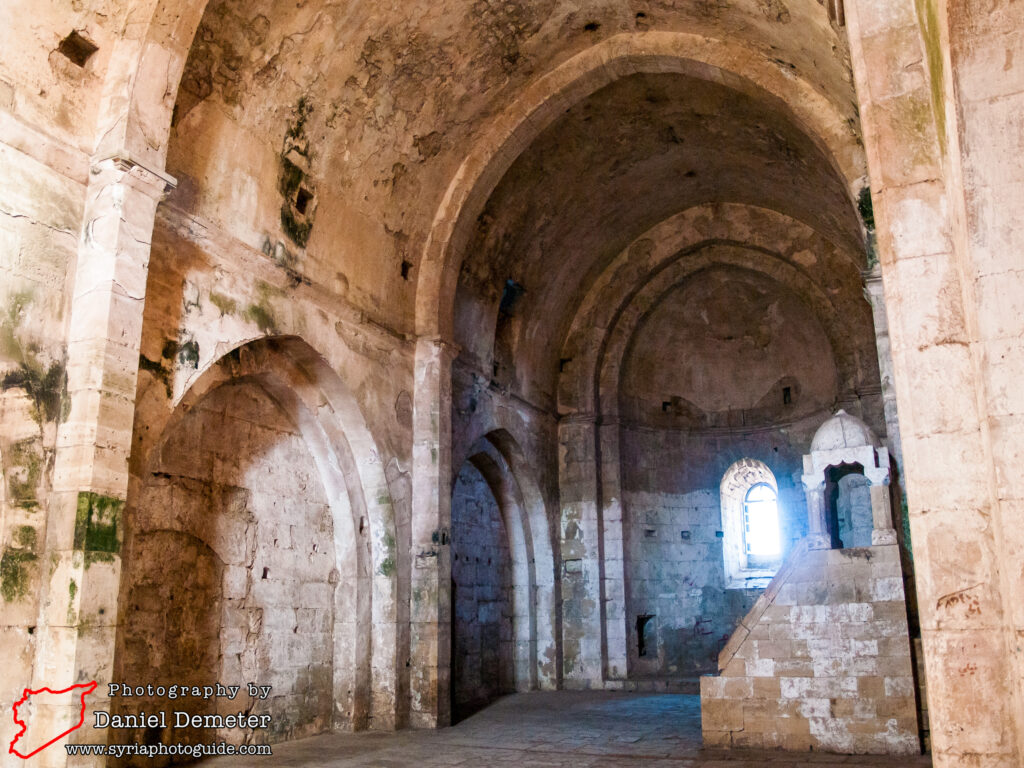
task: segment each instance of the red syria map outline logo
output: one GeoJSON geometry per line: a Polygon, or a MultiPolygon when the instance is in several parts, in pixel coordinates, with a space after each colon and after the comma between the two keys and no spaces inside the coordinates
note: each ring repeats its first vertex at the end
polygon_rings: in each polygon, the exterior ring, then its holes
{"type": "Polygon", "coordinates": [[[13,705],[13,719],[20,729],[10,744],[9,753],[17,756],[22,759],[30,758],[79,728],[84,724],[85,716],[85,696],[93,692],[98,684],[95,680],[89,683],[73,685],[66,689],[55,691],[45,687],[37,690],[24,689],[22,698],[13,705]],[[15,745],[27,730],[27,724],[18,717],[18,708],[27,701],[30,696],[45,693],[59,695],[71,692],[76,689],[82,689],[80,696],[81,712],[79,722],[71,728],[52,739],[27,755],[23,755],[15,749],[15,745]]]}

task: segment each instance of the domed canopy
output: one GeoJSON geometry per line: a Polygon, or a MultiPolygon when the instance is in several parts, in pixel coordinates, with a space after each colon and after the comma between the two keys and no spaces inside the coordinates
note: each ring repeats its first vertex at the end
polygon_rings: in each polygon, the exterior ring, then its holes
{"type": "Polygon", "coordinates": [[[824,452],[847,448],[855,448],[865,446],[880,447],[880,442],[870,429],[864,422],[840,409],[833,417],[824,422],[815,434],[811,446],[811,452],[824,452]]]}

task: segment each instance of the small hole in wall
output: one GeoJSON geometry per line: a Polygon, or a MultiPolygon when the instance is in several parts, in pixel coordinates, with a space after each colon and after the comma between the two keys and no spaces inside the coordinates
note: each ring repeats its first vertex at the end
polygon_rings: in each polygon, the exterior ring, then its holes
{"type": "Polygon", "coordinates": [[[262,580],[266,580],[268,579],[269,569],[268,567],[264,567],[262,572],[262,576],[261,578],[262,580]]]}
{"type": "Polygon", "coordinates": [[[404,260],[401,263],[401,276],[404,280],[408,280],[412,266],[413,266],[411,262],[404,260]]]}
{"type": "Polygon", "coordinates": [[[306,215],[309,205],[313,199],[313,194],[308,190],[303,187],[299,187],[296,197],[295,204],[295,208],[298,213],[302,215],[306,215]]]}
{"type": "Polygon", "coordinates": [[[76,31],[72,31],[69,35],[62,40],[58,47],[59,52],[79,67],[84,67],[91,56],[98,50],[98,46],[80,34],[76,31]]]}
{"type": "Polygon", "coordinates": [[[646,17],[646,13],[642,12],[637,12],[635,16],[637,20],[645,19],[646,17]]]}
{"type": "Polygon", "coordinates": [[[641,658],[647,655],[647,626],[654,616],[649,614],[637,615],[636,622],[636,627],[638,647],[638,654],[641,658]]]}
{"type": "Polygon", "coordinates": [[[507,279],[504,287],[499,309],[499,314],[512,317],[515,306],[526,292],[525,286],[511,279],[507,279]]]}
{"type": "Polygon", "coordinates": [[[658,535],[656,529],[651,528],[647,528],[644,533],[646,538],[654,538],[658,535]]]}
{"type": "Polygon", "coordinates": [[[35,631],[36,627],[34,626],[29,626],[28,629],[28,634],[33,635],[35,631]]]}
{"type": "Polygon", "coordinates": [[[591,21],[584,25],[584,30],[590,32],[596,31],[600,28],[601,24],[595,21],[591,21]]]}
{"type": "Polygon", "coordinates": [[[783,387],[782,393],[783,397],[783,404],[787,405],[792,403],[792,392],[791,387],[783,387]]]}
{"type": "Polygon", "coordinates": [[[687,178],[695,178],[697,175],[696,171],[691,170],[684,172],[684,177],[687,178]]]}
{"type": "Polygon", "coordinates": [[[662,404],[662,411],[667,413],[670,409],[672,404],[671,401],[663,401],[662,404]]]}
{"type": "Polygon", "coordinates": [[[560,358],[559,365],[559,372],[565,372],[567,366],[572,360],[572,358],[560,358]]]}
{"type": "Polygon", "coordinates": [[[154,746],[161,743],[162,728],[158,727],[147,727],[144,732],[143,737],[143,743],[148,746],[154,746]]]}

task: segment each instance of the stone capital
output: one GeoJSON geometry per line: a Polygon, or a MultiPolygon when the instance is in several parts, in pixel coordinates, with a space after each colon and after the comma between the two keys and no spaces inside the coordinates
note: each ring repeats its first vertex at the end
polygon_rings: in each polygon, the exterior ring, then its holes
{"type": "Polygon", "coordinates": [[[831,537],[826,534],[818,533],[812,533],[807,535],[804,539],[807,545],[807,550],[826,550],[832,548],[832,544],[831,537]]]}
{"type": "Polygon", "coordinates": [[[417,340],[417,345],[421,354],[425,353],[436,359],[446,359],[450,363],[456,359],[462,350],[461,346],[452,341],[443,338],[439,336],[420,336],[417,340]]]}
{"type": "Polygon", "coordinates": [[[597,422],[597,415],[592,412],[575,412],[562,415],[558,419],[559,426],[566,425],[585,425],[594,426],[597,422]]]}
{"type": "Polygon", "coordinates": [[[122,150],[94,159],[90,165],[90,173],[94,178],[107,174],[115,174],[119,176],[110,180],[129,184],[129,185],[159,202],[172,190],[177,186],[177,179],[162,170],[151,168],[132,158],[129,150],[122,150]]]}
{"type": "Polygon", "coordinates": [[[806,492],[812,493],[824,491],[825,480],[824,471],[820,471],[812,474],[805,474],[801,476],[801,480],[806,492]]]}
{"type": "Polygon", "coordinates": [[[893,545],[897,544],[897,534],[894,528],[880,529],[875,528],[872,532],[872,546],[889,545],[893,545]]]}

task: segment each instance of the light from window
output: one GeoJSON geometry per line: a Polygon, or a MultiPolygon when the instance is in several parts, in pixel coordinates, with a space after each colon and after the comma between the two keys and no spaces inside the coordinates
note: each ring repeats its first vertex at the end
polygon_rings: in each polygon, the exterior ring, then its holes
{"type": "Polygon", "coordinates": [[[757,558],[777,558],[781,553],[777,499],[776,491],[766,483],[759,483],[749,488],[744,501],[744,540],[747,555],[757,558]]]}

